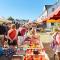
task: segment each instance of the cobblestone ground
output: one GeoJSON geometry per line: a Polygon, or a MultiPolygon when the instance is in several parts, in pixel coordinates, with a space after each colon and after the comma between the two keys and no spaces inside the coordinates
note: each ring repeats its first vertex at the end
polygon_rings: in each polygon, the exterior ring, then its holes
{"type": "MultiPolygon", "coordinates": [[[[50,59],[50,60],[54,60],[54,51],[51,49],[50,44],[52,40],[52,35],[51,35],[48,33],[49,34],[45,33],[41,33],[40,36],[41,38],[40,39],[43,43],[43,45],[46,49],[46,53],[47,53],[50,59]]],[[[56,56],[55,60],[58,60],[56,56]]]]}

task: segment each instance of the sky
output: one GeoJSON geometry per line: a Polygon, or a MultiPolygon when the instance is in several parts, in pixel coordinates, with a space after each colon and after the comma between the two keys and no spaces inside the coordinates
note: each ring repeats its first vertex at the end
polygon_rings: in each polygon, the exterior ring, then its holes
{"type": "Polygon", "coordinates": [[[58,0],[0,0],[0,16],[7,18],[10,16],[11,16],[15,19],[29,19],[34,20],[39,16],[40,16],[43,11],[44,5],[48,5],[46,4],[50,5],[48,4],[53,4],[58,0]]]}

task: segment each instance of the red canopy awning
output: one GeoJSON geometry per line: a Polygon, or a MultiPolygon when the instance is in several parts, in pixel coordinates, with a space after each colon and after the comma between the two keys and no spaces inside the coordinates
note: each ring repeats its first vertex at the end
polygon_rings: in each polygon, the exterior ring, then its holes
{"type": "Polygon", "coordinates": [[[47,18],[50,19],[54,19],[52,18],[56,19],[55,18],[58,19],[59,19],[60,13],[60,5],[56,10],[51,13],[47,18]]]}
{"type": "Polygon", "coordinates": [[[55,15],[52,15],[54,16],[49,18],[51,19],[55,19],[56,20],[60,19],[60,11],[55,15]]]}
{"type": "Polygon", "coordinates": [[[43,19],[43,22],[47,22],[45,21],[50,20],[52,19],[55,20],[59,20],[60,22],[60,5],[56,10],[47,16],[47,18],[43,19]]]}

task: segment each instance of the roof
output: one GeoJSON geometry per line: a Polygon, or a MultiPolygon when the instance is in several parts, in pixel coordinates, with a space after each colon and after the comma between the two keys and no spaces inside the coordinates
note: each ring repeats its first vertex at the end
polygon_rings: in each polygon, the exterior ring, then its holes
{"type": "Polygon", "coordinates": [[[46,10],[50,8],[55,5],[57,5],[60,1],[60,0],[57,1],[57,2],[52,5],[45,5],[46,10]]]}
{"type": "Polygon", "coordinates": [[[53,6],[54,5],[45,5],[46,10],[53,6]]]}
{"type": "Polygon", "coordinates": [[[52,15],[54,16],[49,18],[51,19],[56,19],[54,20],[60,19],[60,11],[55,15],[52,15]]]}
{"type": "Polygon", "coordinates": [[[58,7],[57,8],[53,13],[52,11],[51,15],[50,13],[48,17],[49,19],[55,15],[57,16],[60,15],[60,11],[59,13],[60,9],[60,6],[58,7]]]}

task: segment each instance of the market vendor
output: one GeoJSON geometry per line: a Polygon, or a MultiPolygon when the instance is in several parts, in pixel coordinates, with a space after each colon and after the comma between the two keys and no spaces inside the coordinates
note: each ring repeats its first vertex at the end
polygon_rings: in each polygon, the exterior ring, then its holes
{"type": "Polygon", "coordinates": [[[32,44],[35,45],[36,49],[38,47],[43,48],[43,47],[42,43],[40,39],[40,35],[38,34],[34,28],[32,28],[31,35],[30,34],[31,42],[31,46],[32,44]]]}

